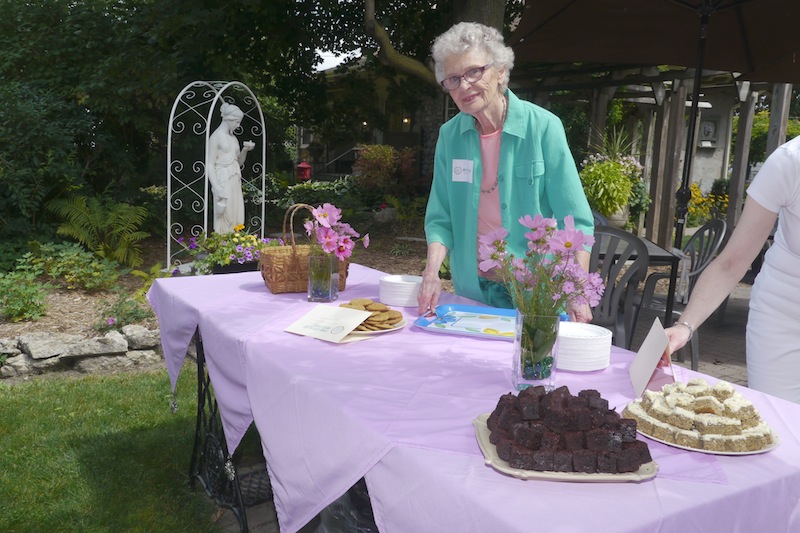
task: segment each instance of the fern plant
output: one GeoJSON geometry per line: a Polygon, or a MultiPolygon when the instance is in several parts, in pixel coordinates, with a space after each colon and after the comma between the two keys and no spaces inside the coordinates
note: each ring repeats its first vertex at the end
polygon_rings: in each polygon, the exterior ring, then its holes
{"type": "Polygon", "coordinates": [[[57,229],[57,233],[76,240],[101,257],[132,267],[137,267],[143,263],[139,243],[150,235],[140,229],[147,216],[147,208],[109,200],[102,201],[96,197],[77,196],[67,199],[55,199],[47,204],[47,209],[65,220],[57,229]]]}

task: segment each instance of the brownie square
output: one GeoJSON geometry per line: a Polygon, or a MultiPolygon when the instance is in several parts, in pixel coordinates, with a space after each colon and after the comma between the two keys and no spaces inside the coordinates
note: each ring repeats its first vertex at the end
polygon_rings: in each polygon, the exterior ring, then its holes
{"type": "Polygon", "coordinates": [[[598,398],[602,396],[601,395],[599,391],[591,389],[587,389],[580,391],[578,394],[579,397],[587,398],[594,397],[598,398]]]}
{"type": "Polygon", "coordinates": [[[486,422],[488,430],[493,432],[498,429],[499,414],[497,410],[495,410],[490,413],[486,422]]]}
{"type": "Polygon", "coordinates": [[[549,450],[540,450],[533,451],[532,470],[541,471],[553,471],[554,452],[549,450]]]}
{"type": "Polygon", "coordinates": [[[577,450],[573,452],[573,467],[575,472],[586,473],[595,473],[597,470],[597,461],[596,454],[589,450],[577,450]]]}
{"type": "Polygon", "coordinates": [[[599,452],[597,455],[597,471],[605,473],[617,473],[617,452],[599,452]]]}
{"type": "Polygon", "coordinates": [[[498,409],[506,405],[516,406],[517,398],[514,394],[510,393],[505,394],[501,395],[495,408],[498,409]]]}
{"type": "Polygon", "coordinates": [[[510,403],[501,401],[496,408],[492,411],[487,419],[487,426],[489,430],[493,431],[500,426],[500,420],[505,416],[507,416],[513,413],[519,413],[516,407],[516,403],[510,403]]]}
{"type": "Polygon", "coordinates": [[[510,439],[514,437],[508,432],[499,428],[490,432],[489,439],[490,443],[497,445],[500,440],[504,438],[510,439]]]}
{"type": "Polygon", "coordinates": [[[540,418],[540,402],[538,397],[533,395],[519,396],[518,406],[522,420],[535,420],[540,418]]]}
{"type": "Polygon", "coordinates": [[[509,408],[505,408],[500,414],[498,420],[497,426],[501,429],[505,430],[510,431],[516,423],[521,421],[521,417],[519,411],[515,408],[511,407],[509,408]]]}
{"type": "Polygon", "coordinates": [[[501,438],[496,445],[496,451],[499,458],[503,460],[508,461],[511,456],[511,452],[514,442],[512,438],[506,438],[501,438]]]}
{"type": "Polygon", "coordinates": [[[573,452],[566,450],[559,450],[554,452],[553,457],[553,470],[557,472],[574,472],[573,461],[573,452]]]}
{"type": "Polygon", "coordinates": [[[599,396],[589,396],[588,399],[589,407],[593,409],[608,410],[609,408],[608,400],[605,399],[599,396]]]}
{"type": "Polygon", "coordinates": [[[647,463],[653,461],[647,443],[643,441],[637,440],[629,443],[624,443],[622,447],[623,451],[627,453],[634,453],[641,464],[647,463]]]}
{"type": "Polygon", "coordinates": [[[572,396],[567,386],[565,385],[555,389],[550,393],[551,401],[555,401],[556,403],[562,405],[566,405],[567,400],[572,396]]]}
{"type": "Polygon", "coordinates": [[[565,450],[572,451],[582,449],[586,447],[585,445],[584,432],[580,431],[566,431],[561,436],[561,447],[565,450]]]}
{"type": "Polygon", "coordinates": [[[586,448],[594,452],[613,451],[620,451],[622,448],[622,439],[621,435],[618,431],[602,428],[597,428],[586,432],[586,448]]]}
{"type": "Polygon", "coordinates": [[[572,396],[568,398],[566,406],[571,409],[574,408],[588,408],[588,398],[579,396],[572,396]]]}
{"type": "Polygon", "coordinates": [[[542,436],[544,429],[542,425],[538,425],[528,426],[530,425],[520,423],[515,426],[513,434],[515,442],[532,450],[538,449],[540,447],[542,436]]]}
{"type": "Polygon", "coordinates": [[[511,468],[530,470],[532,469],[534,451],[519,444],[514,444],[511,449],[510,457],[508,461],[511,468]]]}
{"type": "Polygon", "coordinates": [[[566,431],[587,431],[592,429],[592,420],[590,412],[588,408],[575,408],[571,409],[568,409],[568,421],[566,431]]]}
{"type": "Polygon", "coordinates": [[[590,413],[591,423],[592,428],[598,428],[602,426],[604,421],[604,412],[594,409],[590,409],[590,413]]]}
{"type": "Polygon", "coordinates": [[[546,395],[546,391],[543,386],[539,385],[525,388],[518,393],[517,400],[518,402],[525,399],[530,398],[534,398],[538,401],[542,399],[546,395]]]}
{"type": "Polygon", "coordinates": [[[553,451],[559,448],[559,444],[561,439],[560,435],[551,431],[545,429],[543,433],[540,445],[540,449],[553,451]]]}
{"type": "Polygon", "coordinates": [[[619,422],[619,430],[622,436],[623,442],[632,442],[636,440],[637,421],[633,419],[621,418],[619,422]]]}
{"type": "Polygon", "coordinates": [[[569,423],[567,410],[563,405],[555,404],[551,404],[549,408],[545,411],[544,422],[547,428],[556,433],[561,433],[567,429],[569,423]]]}
{"type": "Polygon", "coordinates": [[[607,410],[604,412],[603,423],[603,427],[607,427],[611,429],[615,429],[618,428],[618,424],[622,417],[615,411],[611,410],[607,410]]]}
{"type": "Polygon", "coordinates": [[[617,471],[621,474],[629,472],[636,472],[643,463],[639,457],[638,451],[633,449],[628,449],[617,453],[617,471]]]}

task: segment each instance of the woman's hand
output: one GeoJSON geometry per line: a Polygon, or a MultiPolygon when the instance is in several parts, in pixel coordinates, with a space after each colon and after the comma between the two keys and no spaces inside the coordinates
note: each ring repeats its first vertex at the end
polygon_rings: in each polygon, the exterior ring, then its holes
{"type": "Polygon", "coordinates": [[[587,323],[591,322],[593,315],[590,306],[587,304],[577,305],[569,304],[567,310],[570,320],[570,321],[583,323],[587,323]]]}
{"type": "Polygon", "coordinates": [[[665,332],[669,340],[669,349],[670,353],[674,353],[685,345],[689,340],[691,336],[691,331],[684,325],[677,324],[666,329],[665,332]]]}
{"type": "Polygon", "coordinates": [[[418,313],[420,316],[435,311],[442,289],[442,283],[437,273],[430,273],[426,271],[423,275],[417,298],[418,302],[418,313]]]}
{"type": "Polygon", "coordinates": [[[422,280],[417,297],[418,303],[418,313],[420,316],[435,311],[442,289],[441,279],[439,277],[439,270],[448,252],[447,248],[439,242],[432,242],[428,244],[426,261],[426,265],[422,275],[422,280]]]}

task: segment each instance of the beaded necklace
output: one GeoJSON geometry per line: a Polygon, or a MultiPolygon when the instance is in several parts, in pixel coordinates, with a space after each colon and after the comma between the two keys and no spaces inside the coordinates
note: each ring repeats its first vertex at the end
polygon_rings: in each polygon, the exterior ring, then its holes
{"type": "MultiPolygon", "coordinates": [[[[499,155],[498,158],[498,166],[495,181],[491,188],[485,189],[481,188],[480,191],[482,193],[489,194],[493,192],[497,187],[499,183],[499,164],[500,166],[499,155]]],[[[504,124],[507,117],[507,101],[505,97],[502,98],[503,104],[503,113],[500,125],[500,129],[502,129],[504,124]]],[[[502,132],[501,135],[500,141],[498,144],[498,152],[500,152],[502,141],[502,132]]],[[[476,124],[479,128],[479,125],[476,118],[476,124]]]]}

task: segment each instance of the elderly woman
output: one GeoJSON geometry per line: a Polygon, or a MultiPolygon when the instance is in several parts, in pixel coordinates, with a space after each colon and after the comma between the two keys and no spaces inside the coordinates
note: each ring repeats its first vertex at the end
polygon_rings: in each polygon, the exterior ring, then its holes
{"type": "MultiPolygon", "coordinates": [[[[507,239],[511,254],[521,258],[526,252],[525,228],[517,222],[521,216],[538,214],[558,220],[562,228],[565,216],[573,215],[576,229],[593,235],[593,220],[561,122],[555,115],[518,97],[507,88],[514,58],[513,51],[503,43],[501,34],[495,29],[476,23],[459,23],[436,39],[432,48],[436,76],[461,112],[441,127],[436,147],[433,183],[426,211],[425,228],[428,245],[426,264],[418,297],[418,313],[423,314],[436,308],[442,288],[438,270],[448,254],[455,293],[498,307],[513,308],[509,294],[496,272],[481,272],[478,268],[478,238],[502,227],[509,231],[507,239]]],[[[593,317],[588,305],[567,309],[572,320],[587,322],[593,317]]],[[[589,253],[582,249],[575,255],[583,268],[588,271],[589,253]]]]}
{"type": "Polygon", "coordinates": [[[244,204],[241,181],[242,177],[241,169],[247,154],[256,145],[251,141],[245,141],[241,150],[238,141],[233,132],[239,127],[244,115],[239,106],[223,102],[220,108],[222,120],[217,129],[211,134],[208,145],[206,166],[208,178],[214,198],[214,231],[218,233],[232,233],[235,227],[243,224],[245,219],[244,204]]]}

